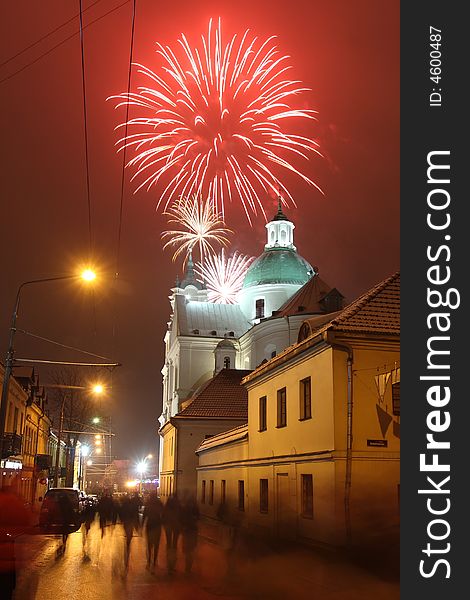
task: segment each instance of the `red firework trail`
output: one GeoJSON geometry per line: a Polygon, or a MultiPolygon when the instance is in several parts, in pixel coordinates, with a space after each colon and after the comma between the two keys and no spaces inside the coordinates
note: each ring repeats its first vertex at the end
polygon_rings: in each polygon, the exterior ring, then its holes
{"type": "Polygon", "coordinates": [[[255,214],[259,208],[264,215],[263,199],[282,190],[295,206],[294,200],[280,178],[287,173],[294,173],[308,184],[318,189],[317,185],[289,161],[308,162],[313,153],[321,156],[316,141],[292,132],[292,126],[315,118],[316,111],[295,107],[294,102],[300,94],[309,90],[299,81],[286,78],[291,67],[289,57],[281,54],[274,42],[275,35],[263,41],[249,35],[249,29],[239,38],[235,34],[227,44],[222,43],[221,20],[215,28],[210,19],[207,37],[202,36],[201,48],[192,47],[183,33],[179,39],[177,51],[157,43],[158,51],[163,63],[157,74],[141,64],[136,65],[149,82],[147,86],[139,87],[137,93],[123,94],[111,97],[119,100],[116,107],[129,104],[143,110],[144,116],[130,119],[126,125],[134,130],[118,142],[121,150],[125,147],[133,148],[135,155],[127,164],[137,168],[134,177],[144,177],[137,189],[159,184],[162,190],[158,204],[163,203],[165,211],[176,199],[194,194],[212,201],[216,211],[225,214],[225,201],[239,199],[250,222],[250,210],[255,214]]]}

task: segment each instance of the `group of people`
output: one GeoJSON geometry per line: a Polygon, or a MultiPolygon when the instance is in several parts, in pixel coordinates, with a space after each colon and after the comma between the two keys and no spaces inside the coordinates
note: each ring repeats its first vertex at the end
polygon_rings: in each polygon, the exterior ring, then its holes
{"type": "Polygon", "coordinates": [[[166,541],[166,567],[169,574],[173,573],[176,567],[178,542],[181,537],[184,557],[185,572],[190,573],[193,565],[195,552],[197,544],[199,511],[195,497],[188,493],[183,493],[181,500],[177,495],[171,495],[164,504],[156,493],[150,493],[144,502],[138,494],[128,495],[117,499],[108,494],[103,495],[98,502],[97,506],[88,505],[83,512],[83,522],[82,527],[84,558],[87,558],[86,548],[88,533],[97,513],[102,538],[105,534],[105,528],[110,525],[114,525],[119,521],[122,525],[125,535],[125,546],[124,565],[126,572],[128,567],[133,533],[139,534],[143,530],[145,534],[147,549],[147,569],[152,571],[156,569],[162,531],[164,529],[166,541]]]}

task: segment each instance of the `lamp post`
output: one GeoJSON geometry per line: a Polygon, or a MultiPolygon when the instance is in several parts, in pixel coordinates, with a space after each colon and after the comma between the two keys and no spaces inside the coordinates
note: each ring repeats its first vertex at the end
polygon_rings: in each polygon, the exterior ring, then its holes
{"type": "Polygon", "coordinates": [[[14,360],[14,338],[16,331],[16,324],[20,301],[21,291],[25,286],[33,284],[81,278],[86,281],[90,281],[94,280],[96,276],[91,270],[87,269],[79,275],[69,275],[38,279],[27,281],[20,284],[17,293],[11,320],[8,348],[5,361],[5,370],[1,396],[0,411],[0,450],[3,459],[3,440],[4,436],[7,407],[8,401],[9,383],[12,372],[14,360]]]}

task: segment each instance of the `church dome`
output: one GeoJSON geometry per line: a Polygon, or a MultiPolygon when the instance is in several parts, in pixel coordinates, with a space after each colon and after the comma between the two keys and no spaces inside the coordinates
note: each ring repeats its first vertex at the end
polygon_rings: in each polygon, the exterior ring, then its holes
{"type": "Polygon", "coordinates": [[[313,267],[303,258],[292,249],[281,247],[273,247],[264,251],[262,255],[257,258],[248,269],[243,282],[243,288],[267,284],[293,284],[301,286],[305,284],[314,273],[313,267]]]}

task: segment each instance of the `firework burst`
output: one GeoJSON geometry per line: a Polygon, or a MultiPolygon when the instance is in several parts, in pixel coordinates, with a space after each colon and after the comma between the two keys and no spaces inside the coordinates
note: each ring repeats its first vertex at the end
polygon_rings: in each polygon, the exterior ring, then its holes
{"type": "Polygon", "coordinates": [[[138,92],[113,96],[118,102],[116,106],[131,105],[142,111],[142,116],[130,119],[126,124],[134,131],[117,142],[121,150],[126,147],[132,148],[136,154],[127,164],[136,169],[134,176],[143,179],[137,189],[159,184],[162,190],[158,206],[162,203],[165,211],[178,197],[196,194],[212,200],[217,211],[225,215],[225,201],[240,200],[250,223],[250,213],[260,210],[266,218],[262,201],[282,189],[289,200],[295,204],[291,195],[278,178],[292,172],[306,183],[320,189],[294,163],[307,163],[313,154],[321,155],[314,140],[296,133],[298,126],[315,118],[315,111],[297,107],[298,96],[309,90],[299,81],[287,78],[291,67],[288,56],[280,54],[273,35],[264,41],[250,35],[249,29],[241,36],[234,35],[228,43],[223,43],[220,18],[216,27],[210,19],[207,36],[202,36],[202,45],[198,48],[191,45],[182,33],[175,50],[157,43],[157,53],[163,63],[157,73],[140,64],[135,65],[147,81],[147,85],[138,88],[138,92]]]}
{"type": "Polygon", "coordinates": [[[204,263],[204,256],[208,251],[215,252],[213,244],[227,245],[229,235],[233,232],[226,227],[221,215],[216,211],[214,206],[209,199],[204,200],[196,195],[192,195],[188,198],[180,198],[164,213],[171,217],[168,222],[178,224],[181,229],[168,230],[162,233],[162,239],[167,241],[162,248],[176,247],[173,257],[174,261],[182,254],[188,255],[198,245],[201,263],[204,263]]]}
{"type": "Polygon", "coordinates": [[[208,300],[215,303],[235,304],[237,300],[237,296],[242,287],[243,281],[247,270],[254,258],[236,252],[231,256],[226,258],[223,247],[219,255],[209,255],[206,260],[206,264],[196,264],[194,268],[199,280],[205,284],[208,290],[208,300]]]}

